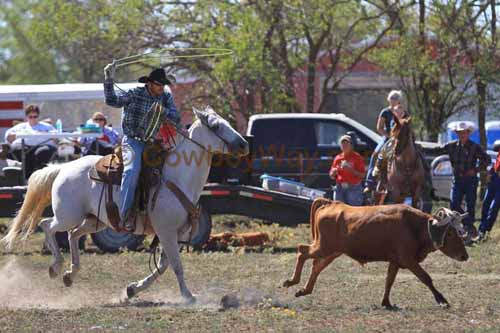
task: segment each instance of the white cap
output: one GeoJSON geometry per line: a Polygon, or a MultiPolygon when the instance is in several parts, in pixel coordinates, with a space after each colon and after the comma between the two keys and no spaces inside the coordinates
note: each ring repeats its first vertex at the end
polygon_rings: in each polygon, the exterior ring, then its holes
{"type": "Polygon", "coordinates": [[[344,135],[339,139],[339,143],[340,145],[343,141],[347,141],[352,144],[353,141],[351,136],[349,135],[344,135]]]}

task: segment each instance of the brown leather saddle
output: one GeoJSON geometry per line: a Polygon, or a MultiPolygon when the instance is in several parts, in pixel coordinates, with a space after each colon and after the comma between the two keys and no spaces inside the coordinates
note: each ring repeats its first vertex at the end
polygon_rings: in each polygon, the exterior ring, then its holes
{"type": "Polygon", "coordinates": [[[113,154],[107,155],[98,160],[96,164],[90,169],[89,174],[89,178],[93,180],[107,184],[114,185],[121,185],[121,182],[123,170],[123,160],[122,156],[121,147],[118,147],[113,154]]]}
{"type": "MultiPolygon", "coordinates": [[[[155,142],[146,146],[142,158],[142,165],[138,185],[136,189],[134,204],[132,208],[135,212],[139,211],[146,212],[148,207],[147,206],[150,200],[151,189],[156,187],[152,202],[154,209],[154,205],[161,181],[161,173],[163,164],[168,153],[160,144],[155,142]]],[[[122,152],[119,146],[113,154],[107,155],[98,160],[94,166],[89,171],[89,178],[93,180],[107,185],[106,189],[107,193],[106,200],[106,211],[109,219],[113,227],[118,231],[126,231],[119,226],[120,218],[118,207],[114,202],[113,197],[113,186],[120,186],[124,167],[122,152]]],[[[132,215],[137,216],[137,214],[132,215]]]]}

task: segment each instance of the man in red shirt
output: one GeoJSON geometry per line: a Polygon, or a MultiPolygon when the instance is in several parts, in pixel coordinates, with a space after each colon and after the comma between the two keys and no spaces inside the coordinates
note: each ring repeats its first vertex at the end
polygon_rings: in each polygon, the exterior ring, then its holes
{"type": "Polygon", "coordinates": [[[330,178],[336,182],[336,185],[334,193],[334,200],[341,201],[349,205],[356,206],[361,206],[363,202],[362,184],[362,180],[365,174],[365,166],[363,157],[353,150],[353,141],[350,135],[345,135],[340,138],[339,142],[342,152],[335,157],[330,170],[330,178]]]}
{"type": "Polygon", "coordinates": [[[490,180],[488,184],[487,190],[483,201],[481,222],[479,228],[479,234],[477,238],[477,242],[483,240],[486,236],[486,234],[490,232],[497,218],[498,213],[500,206],[500,150],[499,152],[494,165],[490,170],[490,180]]]}

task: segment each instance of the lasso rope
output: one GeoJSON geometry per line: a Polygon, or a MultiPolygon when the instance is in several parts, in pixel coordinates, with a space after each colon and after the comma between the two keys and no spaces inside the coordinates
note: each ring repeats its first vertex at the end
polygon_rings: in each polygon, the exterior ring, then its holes
{"type": "Polygon", "coordinates": [[[161,115],[163,111],[163,104],[162,106],[161,102],[162,101],[158,102],[153,103],[153,104],[148,112],[148,115],[152,113],[152,115],[150,121],[146,130],[144,134],[144,138],[142,138],[146,141],[149,141],[152,137],[156,130],[159,128],[160,124],[161,115]]]}
{"type": "Polygon", "coordinates": [[[213,58],[232,55],[233,51],[229,49],[217,48],[165,48],[159,51],[152,51],[147,53],[130,56],[122,58],[116,60],[116,68],[126,66],[137,63],[141,63],[146,60],[157,59],[190,59],[213,58]],[[198,54],[182,54],[178,55],[172,54],[167,54],[165,53],[178,52],[183,52],[190,51],[197,52],[201,52],[198,54]]]}
{"type": "MultiPolygon", "coordinates": [[[[138,63],[144,64],[148,61],[157,59],[160,61],[168,59],[191,59],[214,58],[232,55],[233,51],[229,49],[219,48],[164,48],[158,51],[153,51],[141,54],[134,55],[121,58],[114,61],[116,68],[128,66],[138,63]],[[171,54],[175,52],[200,52],[197,54],[171,54]]],[[[147,141],[152,137],[155,131],[159,128],[161,120],[161,115],[163,110],[163,106],[160,101],[153,104],[148,112],[151,118],[143,138],[147,141]]],[[[125,93],[125,91],[114,82],[114,87],[125,93]]],[[[161,65],[155,67],[162,67],[161,65]]],[[[136,98],[140,96],[133,96],[136,98]]]]}

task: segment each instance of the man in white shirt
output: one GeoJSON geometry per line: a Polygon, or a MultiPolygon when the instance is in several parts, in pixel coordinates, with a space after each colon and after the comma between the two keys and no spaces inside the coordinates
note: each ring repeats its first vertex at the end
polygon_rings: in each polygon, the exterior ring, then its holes
{"type": "MultiPolygon", "coordinates": [[[[20,162],[22,158],[22,139],[17,138],[16,134],[33,134],[43,132],[55,131],[55,129],[52,125],[39,121],[40,111],[39,107],[35,105],[28,105],[25,110],[26,121],[16,125],[9,129],[5,134],[5,140],[10,144],[12,153],[20,162]]],[[[56,150],[55,145],[53,141],[34,137],[24,138],[26,156],[25,165],[26,175],[27,179],[34,171],[47,165],[56,150]]]]}

